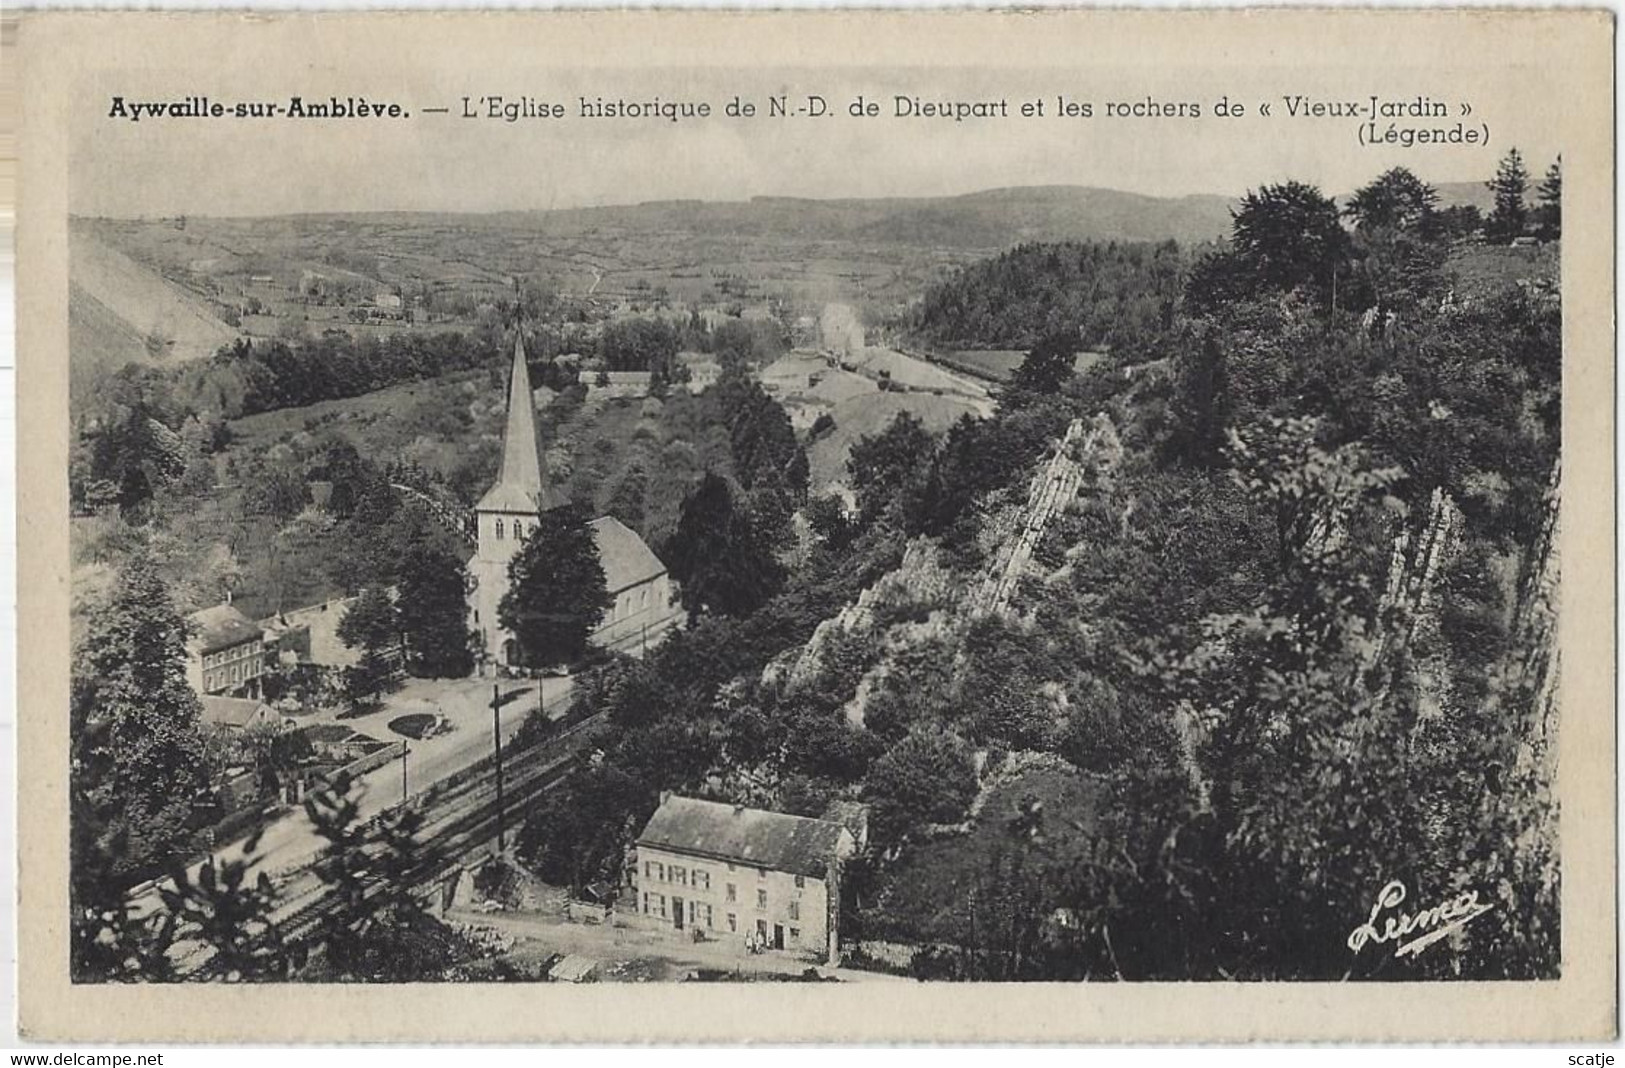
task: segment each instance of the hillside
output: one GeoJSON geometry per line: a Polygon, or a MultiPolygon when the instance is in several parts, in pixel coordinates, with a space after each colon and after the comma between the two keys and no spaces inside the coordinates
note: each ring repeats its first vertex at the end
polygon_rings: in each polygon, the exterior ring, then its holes
{"type": "Polygon", "coordinates": [[[74,226],[70,230],[70,277],[76,299],[70,299],[70,344],[76,360],[89,356],[98,365],[120,364],[143,358],[162,363],[182,362],[205,357],[235,340],[238,332],[217,317],[206,301],[164,278],[161,274],[74,226]],[[139,353],[131,349],[129,338],[139,339],[139,353]],[[80,353],[80,343],[90,346],[88,352],[80,353]],[[109,344],[110,352],[100,350],[103,343],[109,344]]]}
{"type": "Polygon", "coordinates": [[[808,450],[812,486],[820,488],[848,480],[846,464],[853,445],[863,438],[880,435],[900,413],[908,413],[918,418],[931,433],[944,432],[964,415],[986,415],[985,407],[963,397],[939,396],[923,393],[873,392],[847,400],[834,407],[835,429],[812,444],[808,450]]]}

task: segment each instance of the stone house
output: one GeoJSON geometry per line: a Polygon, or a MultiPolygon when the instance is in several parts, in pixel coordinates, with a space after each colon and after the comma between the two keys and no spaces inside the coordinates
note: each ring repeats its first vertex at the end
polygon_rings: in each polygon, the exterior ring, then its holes
{"type": "Polygon", "coordinates": [[[627,864],[625,896],[616,916],[635,925],[686,937],[744,944],[751,938],[769,950],[827,963],[839,962],[840,868],[856,848],[852,834],[841,823],[686,797],[667,796],[637,838],[632,863],[627,864]]]}

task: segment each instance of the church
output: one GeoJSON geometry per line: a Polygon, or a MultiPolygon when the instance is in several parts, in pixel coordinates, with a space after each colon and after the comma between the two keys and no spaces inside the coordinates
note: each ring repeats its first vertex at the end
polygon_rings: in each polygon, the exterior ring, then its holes
{"type": "MultiPolygon", "coordinates": [[[[516,336],[507,400],[502,458],[496,481],[475,507],[477,549],[469,564],[471,625],[478,636],[484,669],[520,666],[518,642],[498,623],[498,606],[508,588],[508,565],[538,524],[539,514],[566,502],[548,482],[539,447],[533,397],[522,338],[516,336]]],[[[590,522],[612,604],[589,639],[602,648],[640,655],[684,617],[666,568],[638,534],[612,516],[602,516],[590,522]]]]}

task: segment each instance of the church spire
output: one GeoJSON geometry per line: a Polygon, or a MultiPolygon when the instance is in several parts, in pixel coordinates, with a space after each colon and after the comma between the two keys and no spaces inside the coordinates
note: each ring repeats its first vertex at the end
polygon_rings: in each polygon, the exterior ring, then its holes
{"type": "Polygon", "coordinates": [[[539,494],[542,485],[533,401],[526,357],[521,334],[516,330],[513,360],[508,393],[503,455],[498,477],[498,484],[510,484],[532,495],[539,494]]]}
{"type": "Polygon", "coordinates": [[[496,482],[476,507],[481,511],[536,512],[546,510],[556,503],[545,481],[539,452],[533,398],[522,336],[516,326],[513,360],[508,391],[502,457],[496,482]]]}

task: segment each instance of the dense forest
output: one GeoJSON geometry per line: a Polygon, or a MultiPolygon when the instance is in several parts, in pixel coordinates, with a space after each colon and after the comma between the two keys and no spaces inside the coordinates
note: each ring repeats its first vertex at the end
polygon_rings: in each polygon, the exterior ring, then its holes
{"type": "Polygon", "coordinates": [[[969,265],[927,292],[914,310],[909,332],[927,344],[948,348],[1018,349],[1030,347],[1045,335],[1067,330],[1076,332],[1084,349],[1112,348],[1163,330],[1171,324],[1181,293],[1185,254],[1171,241],[1159,245],[1066,243],[1024,243],[994,258],[969,265]]]}
{"type": "MultiPolygon", "coordinates": [[[[914,944],[912,974],[943,979],[1536,977],[1556,974],[1559,942],[1551,639],[1561,366],[1559,292],[1534,255],[1458,238],[1436,223],[1429,187],[1397,170],[1365,187],[1345,208],[1302,183],[1263,187],[1242,202],[1231,243],[1191,265],[1173,317],[1151,316],[1119,357],[1077,376],[1070,353],[1093,340],[1068,321],[1077,294],[1040,282],[1029,329],[1040,337],[991,420],[963,422],[938,439],[905,417],[851,454],[855,510],[809,501],[815,549],[764,601],[706,613],[647,660],[609,665],[581,697],[616,725],[602,759],[532,813],[521,854],[563,883],[615,877],[625,843],[667,788],[815,815],[839,797],[871,806],[871,849],[849,878],[846,929],[855,943],[914,944]],[[1386,883],[1396,878],[1422,903],[1472,891],[1495,905],[1445,952],[1397,958],[1347,941],[1386,883]],[[1454,270],[1463,253],[1510,257],[1527,267],[1508,284],[1472,285],[1454,270]],[[1014,583],[1002,583],[1008,552],[1052,485],[1064,485],[1014,583]]],[[[1013,253],[1001,265],[1050,263],[1071,279],[1079,248],[1013,253]]]]}

